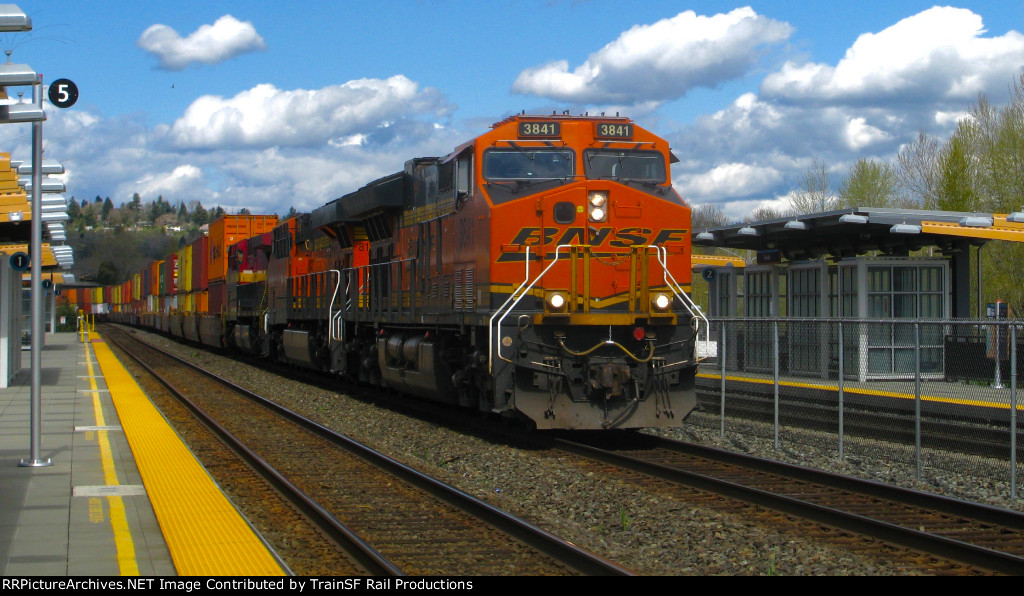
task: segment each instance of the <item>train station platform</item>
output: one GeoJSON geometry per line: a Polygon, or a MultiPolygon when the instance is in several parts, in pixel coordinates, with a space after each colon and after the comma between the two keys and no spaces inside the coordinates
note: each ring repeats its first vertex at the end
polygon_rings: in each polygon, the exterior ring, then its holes
{"type": "Polygon", "coordinates": [[[32,389],[29,351],[22,351],[23,367],[9,388],[0,389],[0,575],[6,577],[69,576],[263,576],[287,574],[284,567],[235,509],[102,340],[94,335],[85,341],[76,334],[48,334],[41,355],[41,428],[39,462],[31,458],[30,406],[32,389]],[[22,465],[49,461],[49,466],[22,465]]]}

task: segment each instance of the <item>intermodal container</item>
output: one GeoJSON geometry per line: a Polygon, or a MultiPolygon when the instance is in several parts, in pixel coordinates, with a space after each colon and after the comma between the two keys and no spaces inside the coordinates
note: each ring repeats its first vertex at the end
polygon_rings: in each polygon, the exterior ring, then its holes
{"type": "Polygon", "coordinates": [[[204,235],[192,243],[192,282],[191,286],[193,292],[207,290],[209,278],[208,279],[209,261],[208,255],[209,247],[209,237],[204,235]]]}
{"type": "Polygon", "coordinates": [[[191,292],[192,288],[192,265],[193,261],[192,254],[192,245],[187,245],[178,251],[178,277],[177,294],[183,294],[191,292]]]}
{"type": "Polygon", "coordinates": [[[276,215],[225,215],[210,224],[209,245],[209,261],[208,278],[211,283],[225,278],[228,270],[228,248],[251,237],[272,231],[277,224],[278,220],[276,215]]]}
{"type": "Polygon", "coordinates": [[[162,261],[154,261],[149,268],[149,278],[145,286],[144,295],[149,296],[156,296],[160,294],[160,290],[159,287],[161,278],[160,273],[164,262],[162,261]]]}
{"type": "Polygon", "coordinates": [[[141,299],[142,293],[143,283],[141,274],[134,274],[132,282],[132,291],[131,298],[133,301],[137,301],[141,299]]]}
{"type": "Polygon", "coordinates": [[[224,279],[220,280],[211,280],[209,284],[208,293],[208,308],[207,312],[211,314],[222,314],[226,305],[227,299],[226,284],[224,279]]]}
{"type": "Polygon", "coordinates": [[[198,314],[207,314],[209,311],[208,291],[198,291],[192,293],[194,310],[198,314]]]}
{"type": "Polygon", "coordinates": [[[177,253],[171,253],[164,263],[164,283],[161,295],[168,296],[174,296],[177,292],[178,268],[178,257],[177,253]]]}
{"type": "Polygon", "coordinates": [[[247,241],[247,251],[244,269],[254,271],[264,271],[268,268],[269,254],[273,246],[273,236],[272,232],[268,232],[251,237],[247,241]]]}

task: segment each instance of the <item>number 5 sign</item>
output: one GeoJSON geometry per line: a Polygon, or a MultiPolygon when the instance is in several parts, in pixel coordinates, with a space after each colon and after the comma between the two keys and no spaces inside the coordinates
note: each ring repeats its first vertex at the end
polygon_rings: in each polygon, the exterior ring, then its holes
{"type": "Polygon", "coordinates": [[[67,79],[59,79],[50,84],[48,91],[48,100],[55,106],[59,108],[68,108],[75,104],[78,98],[79,92],[76,84],[67,79]]]}

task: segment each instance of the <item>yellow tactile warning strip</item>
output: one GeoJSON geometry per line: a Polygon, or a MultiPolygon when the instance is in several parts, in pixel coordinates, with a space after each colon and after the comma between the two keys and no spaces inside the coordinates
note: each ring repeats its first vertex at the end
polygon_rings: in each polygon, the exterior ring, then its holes
{"type": "MultiPolygon", "coordinates": [[[[114,535],[120,576],[140,575],[131,531],[127,521],[123,500],[121,496],[114,495],[107,497],[110,514],[110,521],[114,535]]],[[[105,431],[97,431],[97,440],[101,450],[101,458],[105,483],[109,486],[119,485],[111,451],[110,442],[105,431]]],[[[98,428],[106,425],[101,405],[93,368],[93,361],[89,348],[90,344],[85,344],[85,352],[95,420],[98,428]]],[[[90,499],[90,511],[94,502],[90,499]]]]}
{"type": "Polygon", "coordinates": [[[284,571],[266,547],[216,485],[105,343],[94,340],[92,344],[118,414],[169,549],[178,574],[188,576],[261,576],[284,575],[284,571]]]}

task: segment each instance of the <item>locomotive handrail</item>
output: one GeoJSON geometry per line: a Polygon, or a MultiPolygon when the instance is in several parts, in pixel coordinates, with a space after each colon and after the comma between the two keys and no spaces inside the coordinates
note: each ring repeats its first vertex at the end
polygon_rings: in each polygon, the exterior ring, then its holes
{"type": "Polygon", "coordinates": [[[657,253],[657,259],[663,270],[665,283],[681,302],[690,314],[696,326],[694,330],[698,340],[700,336],[700,319],[705,322],[704,328],[705,342],[710,341],[710,323],[698,305],[697,306],[677,282],[668,269],[667,262],[668,255],[667,248],[654,245],[648,245],[648,248],[654,248],[657,253]]]}
{"type": "Polygon", "coordinates": [[[333,341],[343,341],[343,335],[344,325],[340,323],[343,310],[334,313],[333,308],[341,283],[341,271],[336,269],[332,269],[328,272],[336,274],[337,279],[328,309],[329,331],[329,338],[333,341]]]}
{"type": "MultiPolygon", "coordinates": [[[[488,364],[489,372],[493,373],[494,347],[494,339],[493,335],[495,327],[494,322],[495,318],[501,315],[496,328],[500,329],[501,324],[504,319],[539,280],[558,262],[560,250],[564,248],[572,248],[572,245],[557,245],[555,252],[555,258],[531,283],[529,279],[529,268],[530,262],[529,245],[527,245],[525,259],[526,269],[524,281],[495,312],[489,319],[489,353],[488,364]]],[[[501,355],[500,345],[496,356],[507,362],[513,362],[501,355]]]]}

